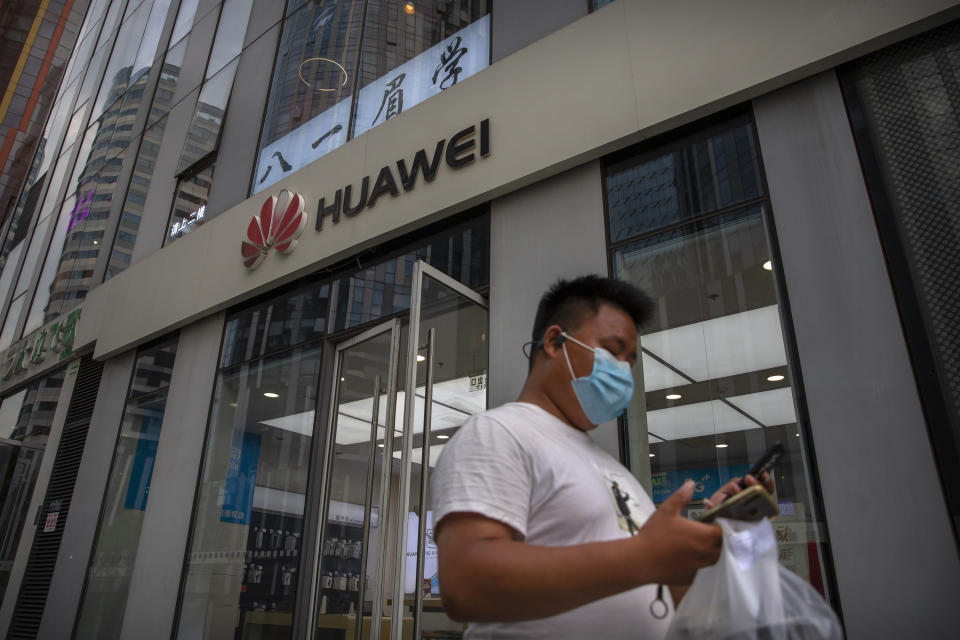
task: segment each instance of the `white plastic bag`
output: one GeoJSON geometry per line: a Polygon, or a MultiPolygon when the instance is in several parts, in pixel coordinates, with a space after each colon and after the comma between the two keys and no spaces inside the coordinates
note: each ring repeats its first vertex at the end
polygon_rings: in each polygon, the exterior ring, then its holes
{"type": "Polygon", "coordinates": [[[713,639],[722,640],[843,640],[843,635],[839,620],[830,607],[812,586],[779,564],[774,531],[767,519],[754,523],[717,519],[723,530],[723,550],[717,564],[700,570],[680,604],[665,640],[713,639]]]}

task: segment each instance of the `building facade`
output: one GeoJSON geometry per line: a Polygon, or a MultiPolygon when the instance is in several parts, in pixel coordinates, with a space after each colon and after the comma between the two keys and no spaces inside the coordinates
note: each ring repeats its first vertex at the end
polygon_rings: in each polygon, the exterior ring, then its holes
{"type": "Polygon", "coordinates": [[[270,638],[459,637],[464,628],[443,614],[432,534],[428,472],[448,439],[470,415],[516,398],[527,369],[524,353],[539,295],[557,278],[600,272],[641,285],[656,301],[655,318],[641,332],[633,404],[619,421],[599,426],[590,436],[629,467],[658,504],[690,477],[698,484],[687,515],[703,511],[702,500],[779,440],[788,454],[775,470],[779,560],[824,595],[840,614],[848,637],[940,637],[953,628],[951,605],[960,595],[960,322],[960,220],[955,195],[960,164],[960,7],[950,2],[687,3],[463,0],[92,0],[24,184],[3,230],[5,263],[0,277],[0,558],[4,588],[0,624],[9,638],[270,638]]]}

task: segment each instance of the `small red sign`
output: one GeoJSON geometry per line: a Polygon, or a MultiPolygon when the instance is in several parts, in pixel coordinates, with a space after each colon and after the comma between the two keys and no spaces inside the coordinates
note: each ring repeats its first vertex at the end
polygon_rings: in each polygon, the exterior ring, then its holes
{"type": "Polygon", "coordinates": [[[58,521],[59,512],[53,512],[47,514],[46,520],[44,526],[43,532],[47,533],[55,531],[56,526],[58,521]]]}

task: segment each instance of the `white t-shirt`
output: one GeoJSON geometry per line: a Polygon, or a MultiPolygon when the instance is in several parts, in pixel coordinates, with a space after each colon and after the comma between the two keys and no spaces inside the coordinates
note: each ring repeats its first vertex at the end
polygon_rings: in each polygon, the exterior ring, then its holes
{"type": "MultiPolygon", "coordinates": [[[[626,520],[620,516],[612,485],[616,481],[636,525],[641,526],[656,508],[629,470],[592,442],[587,434],[562,422],[536,405],[514,402],[469,418],[444,448],[432,476],[432,500],[435,523],[452,512],[474,512],[509,525],[518,532],[526,543],[549,546],[564,546],[622,538],[630,535],[626,520]]],[[[647,585],[547,618],[523,622],[469,625],[466,637],[474,640],[519,638],[581,639],[585,638],[642,640],[663,638],[672,617],[673,607],[667,588],[663,591],[671,613],[659,621],[650,614],[650,606],[656,597],[656,585],[647,585]]]]}

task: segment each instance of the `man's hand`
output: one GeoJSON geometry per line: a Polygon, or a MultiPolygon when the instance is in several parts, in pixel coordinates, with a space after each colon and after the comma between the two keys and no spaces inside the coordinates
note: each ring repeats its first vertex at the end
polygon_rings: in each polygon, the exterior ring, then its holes
{"type": "Polygon", "coordinates": [[[721,550],[722,532],[720,527],[688,520],[679,514],[694,494],[692,483],[688,483],[666,500],[634,537],[569,546],[547,547],[521,542],[516,532],[504,524],[475,513],[454,513],[443,517],[436,530],[439,559],[441,596],[448,615],[455,620],[478,622],[505,622],[548,617],[645,584],[666,584],[673,586],[689,584],[699,568],[715,563],[721,550]]]}
{"type": "MultiPolygon", "coordinates": [[[[735,477],[713,494],[709,499],[705,500],[706,507],[710,509],[720,504],[729,497],[737,494],[742,490],[739,484],[741,477],[735,477]]],[[[763,472],[759,480],[752,475],[749,474],[743,479],[745,487],[753,486],[761,483],[768,492],[772,495],[774,492],[774,486],[773,479],[768,472],[763,472]]]]}
{"type": "Polygon", "coordinates": [[[689,585],[700,568],[714,564],[718,559],[721,551],[722,531],[719,526],[697,522],[683,517],[681,512],[693,496],[694,484],[688,480],[683,486],[669,497],[645,523],[634,539],[643,547],[641,557],[650,561],[646,573],[651,582],[672,585],[689,585]]]}

